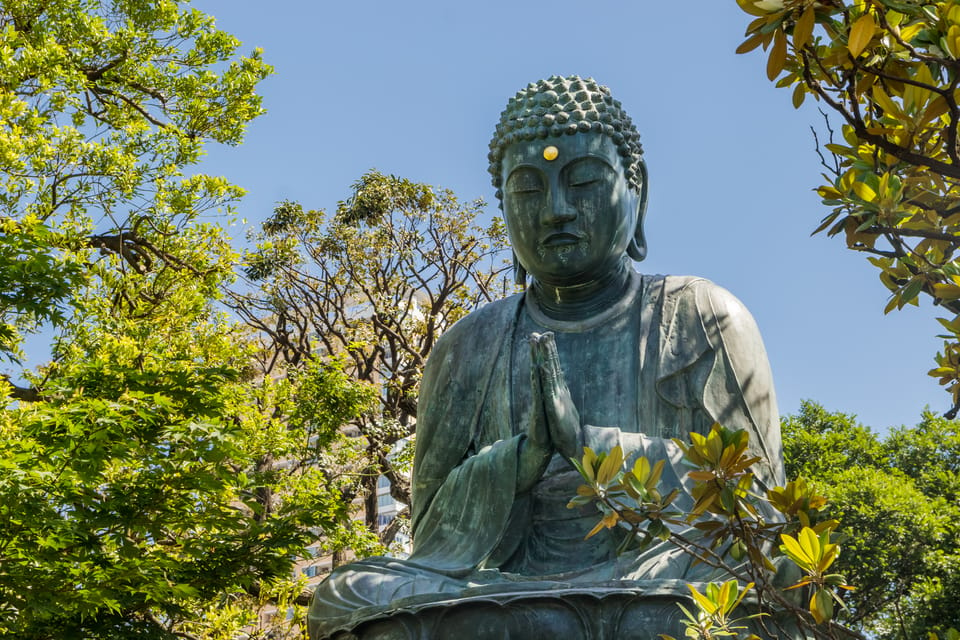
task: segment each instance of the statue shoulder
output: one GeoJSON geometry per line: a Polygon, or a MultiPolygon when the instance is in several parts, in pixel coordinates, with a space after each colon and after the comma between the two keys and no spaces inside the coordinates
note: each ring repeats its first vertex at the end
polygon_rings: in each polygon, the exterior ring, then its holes
{"type": "Polygon", "coordinates": [[[491,336],[501,336],[513,321],[523,297],[522,292],[503,299],[490,302],[469,313],[449,327],[438,339],[431,353],[430,360],[449,356],[465,350],[475,350],[493,342],[491,336]]]}
{"type": "Polygon", "coordinates": [[[760,357],[765,364],[766,358],[759,330],[754,319],[743,303],[726,289],[704,278],[685,276],[665,276],[663,280],[660,308],[661,354],[661,374],[667,376],[689,367],[707,352],[724,353],[729,358],[739,360],[746,356],[751,360],[760,357]]]}
{"type": "Polygon", "coordinates": [[[751,327],[755,326],[753,318],[747,308],[739,299],[726,289],[705,278],[693,276],[664,276],[663,292],[665,315],[672,316],[678,312],[683,320],[693,314],[701,319],[701,323],[705,324],[733,322],[738,325],[745,323],[751,327]]]}

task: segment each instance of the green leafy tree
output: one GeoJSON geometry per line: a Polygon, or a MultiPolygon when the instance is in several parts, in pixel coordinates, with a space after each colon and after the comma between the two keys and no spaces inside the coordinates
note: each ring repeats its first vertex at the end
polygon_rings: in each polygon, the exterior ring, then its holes
{"type": "MultiPolygon", "coordinates": [[[[391,455],[396,443],[414,433],[419,383],[424,363],[441,332],[478,305],[501,296],[510,289],[504,260],[505,228],[498,218],[485,226],[478,224],[483,202],[462,203],[449,191],[370,170],[354,184],[351,197],[339,203],[334,214],[305,210],[298,203],[282,202],[253,237],[257,247],[245,256],[248,291],[233,293],[233,308],[263,337],[262,368],[270,375],[281,375],[314,359],[341,358],[351,375],[380,389],[378,409],[367,413],[353,425],[362,453],[355,462],[356,489],[352,496],[362,499],[365,521],[370,531],[378,531],[377,481],[382,474],[390,480],[392,497],[405,504],[410,504],[407,470],[411,461],[410,447],[396,457],[391,455]]],[[[388,544],[404,521],[398,517],[381,536],[388,544]]]]}
{"type": "Polygon", "coordinates": [[[317,363],[279,381],[258,374],[249,330],[232,325],[214,309],[237,260],[221,228],[203,217],[210,212],[225,212],[241,191],[221,178],[188,174],[208,143],[239,144],[247,122],[262,112],[255,85],[271,71],[256,51],[248,57],[237,56],[238,40],[216,28],[213,19],[177,0],[15,0],[0,4],[0,354],[11,368],[22,359],[21,338],[39,329],[53,333],[52,358],[35,372],[18,371],[0,378],[0,636],[22,638],[152,638],[301,637],[299,626],[261,628],[256,613],[264,607],[289,606],[296,612],[303,599],[302,585],[289,576],[293,561],[323,532],[330,544],[362,548],[376,542],[353,525],[340,474],[318,472],[309,461],[337,457],[347,448],[340,426],[364,412],[374,396],[333,362],[317,363]]]}
{"type": "MultiPolygon", "coordinates": [[[[271,71],[255,50],[249,58],[235,55],[240,42],[215,27],[213,18],[176,0],[10,0],[0,5],[0,354],[13,365],[21,359],[22,336],[43,326],[59,328],[72,313],[74,293],[97,277],[96,263],[139,274],[178,270],[203,279],[226,267],[218,251],[207,257],[193,255],[182,234],[205,210],[227,206],[241,191],[221,178],[185,174],[185,169],[198,161],[207,142],[240,143],[246,123],[263,111],[254,86],[271,71]],[[103,262],[105,256],[120,256],[120,261],[103,262]]],[[[39,380],[32,386],[12,386],[13,397],[28,400],[37,398],[39,380]]],[[[141,288],[138,293],[156,300],[164,290],[141,288]]],[[[113,293],[127,303],[127,291],[113,293]]]]}
{"type": "Polygon", "coordinates": [[[814,403],[804,402],[798,415],[787,416],[783,423],[785,461],[788,474],[807,478],[830,500],[825,513],[839,520],[844,552],[837,562],[838,568],[858,589],[841,594],[847,610],[838,614],[842,621],[877,637],[902,639],[924,637],[929,630],[960,626],[955,604],[960,599],[957,545],[960,540],[960,510],[956,490],[960,475],[960,436],[957,423],[925,412],[919,425],[894,429],[884,438],[856,422],[853,416],[829,412],[814,403]]]}
{"type": "Polygon", "coordinates": [[[957,130],[960,125],[960,7],[953,1],[905,0],[737,0],[743,10],[756,18],[747,26],[747,39],[738,50],[741,54],[762,46],[768,53],[767,76],[779,86],[793,88],[793,104],[798,107],[811,94],[827,111],[840,117],[839,136],[831,129],[821,157],[826,172],[818,191],[830,211],[816,230],[844,237],[849,248],[867,254],[891,294],[886,312],[916,303],[923,293],[951,314],[941,320],[946,341],[931,373],[952,392],[954,405],[948,415],[952,418],[960,407],[960,315],[960,263],[956,260],[960,242],[960,149],[957,130]]]}
{"type": "MultiPolygon", "coordinates": [[[[73,297],[75,312],[61,339],[56,365],[49,368],[42,398],[32,402],[9,402],[0,415],[0,599],[0,635],[21,638],[147,638],[206,637],[222,604],[281,590],[293,563],[321,530],[343,535],[351,514],[336,485],[309,467],[282,468],[262,462],[273,457],[293,459],[336,444],[341,423],[353,419],[368,406],[372,395],[334,367],[316,367],[282,388],[252,379],[253,346],[243,341],[243,332],[213,310],[213,295],[220,284],[171,274],[161,301],[138,295],[156,286],[158,278],[125,274],[105,265],[96,285],[73,297]],[[137,304],[118,307],[108,294],[122,288],[137,304]],[[269,412],[257,400],[271,396],[269,412]],[[276,416],[292,405],[283,421],[276,416]]],[[[184,230],[185,239],[212,251],[202,232],[184,230]]],[[[248,611],[232,620],[235,634],[250,618],[248,611]]]]}

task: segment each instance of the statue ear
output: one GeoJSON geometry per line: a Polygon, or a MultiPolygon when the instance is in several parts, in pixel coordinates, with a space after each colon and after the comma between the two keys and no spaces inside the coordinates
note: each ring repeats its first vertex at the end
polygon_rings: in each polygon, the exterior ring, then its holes
{"type": "Polygon", "coordinates": [[[645,259],[647,252],[647,247],[645,239],[643,226],[647,202],[648,176],[645,164],[641,158],[637,165],[640,172],[641,183],[639,196],[636,226],[634,236],[629,245],[627,251],[629,256],[635,261],[640,262],[645,259]]]}

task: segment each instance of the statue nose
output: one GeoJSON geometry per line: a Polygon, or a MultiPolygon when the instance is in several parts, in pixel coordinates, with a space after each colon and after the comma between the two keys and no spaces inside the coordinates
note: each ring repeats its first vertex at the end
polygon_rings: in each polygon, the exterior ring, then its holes
{"type": "Polygon", "coordinates": [[[550,190],[549,197],[543,210],[542,221],[548,225],[560,225],[575,220],[578,215],[577,209],[568,202],[562,189],[556,186],[550,190]]]}

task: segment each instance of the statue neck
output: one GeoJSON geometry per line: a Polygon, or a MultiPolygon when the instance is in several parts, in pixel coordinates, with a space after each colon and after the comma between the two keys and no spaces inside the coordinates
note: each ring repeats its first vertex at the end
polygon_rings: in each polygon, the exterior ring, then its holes
{"type": "Polygon", "coordinates": [[[572,286],[555,286],[534,280],[527,292],[534,297],[536,305],[543,314],[551,319],[565,321],[577,321],[589,319],[613,307],[630,293],[635,272],[632,268],[628,257],[624,256],[617,268],[600,278],[572,286]]]}

